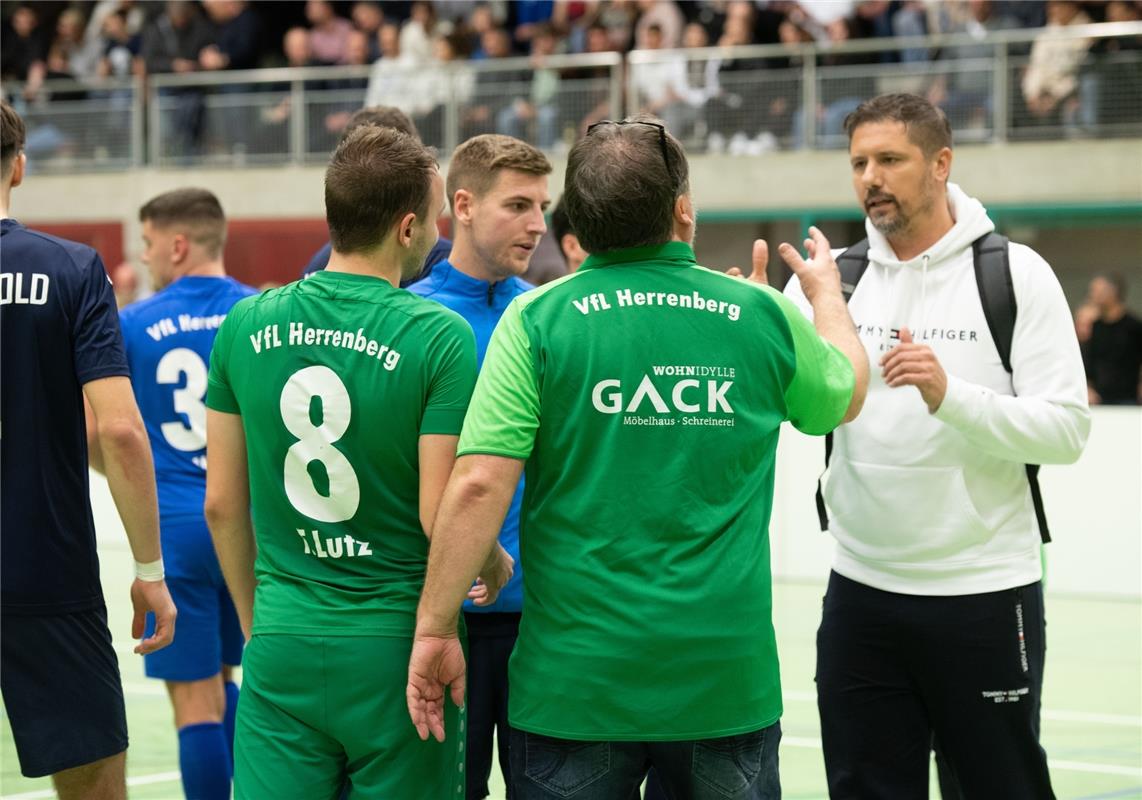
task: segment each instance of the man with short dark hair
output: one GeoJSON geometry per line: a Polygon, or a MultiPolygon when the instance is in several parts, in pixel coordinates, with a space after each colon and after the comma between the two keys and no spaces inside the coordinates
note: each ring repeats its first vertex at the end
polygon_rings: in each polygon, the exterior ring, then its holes
{"type": "MultiPolygon", "coordinates": [[[[455,241],[449,258],[437,264],[429,276],[409,286],[410,291],[439,302],[464,317],[475,332],[478,363],[482,363],[492,332],[512,300],[534,287],[521,279],[545,230],[544,213],[550,201],[548,190],[549,161],[538,149],[520,140],[501,135],[487,134],[472,138],[457,148],[450,162],[447,186],[453,213],[455,241]]],[[[493,606],[479,607],[469,600],[464,607],[470,669],[467,708],[467,800],[481,800],[489,795],[488,781],[492,766],[493,741],[498,741],[499,764],[507,786],[511,785],[508,745],[511,731],[508,721],[508,661],[517,638],[522,608],[522,576],[518,569],[493,606]]],[[[519,518],[524,486],[520,482],[498,536],[500,543],[517,562],[519,551],[519,518]]]]}
{"type": "Polygon", "coordinates": [[[577,236],[572,229],[562,196],[551,212],[551,231],[555,242],[563,258],[568,273],[576,272],[588,255],[581,245],[577,236]]]}
{"type": "Polygon", "coordinates": [[[141,206],[143,254],[157,293],[122,310],[120,316],[135,395],[145,422],[155,464],[164,557],[170,590],[180,609],[179,636],[172,646],[143,658],[147,676],[165,680],[178,733],[180,771],[185,796],[205,800],[227,800],[230,796],[234,726],[239,687],[231,680],[233,668],[240,665],[244,638],[222,576],[203,515],[206,475],[206,412],[207,366],[217,329],[233,304],[257,291],[227,277],[222,258],[227,223],[219,200],[207,189],[185,188],[162,193],[141,206]]]}
{"type": "MultiPolygon", "coordinates": [[[[347,782],[353,796],[395,798],[457,797],[464,784],[462,746],[420,743],[404,717],[400,678],[409,657],[417,596],[422,585],[431,530],[441,492],[453,464],[457,437],[475,377],[475,350],[470,327],[455,313],[398,288],[399,281],[416,273],[436,238],[436,221],[444,206],[443,184],[433,154],[414,138],[390,129],[362,126],[339,145],[326,172],[324,200],[334,250],[328,268],[313,276],[241,301],[226,315],[212,351],[207,406],[209,458],[205,511],[226,580],[247,638],[235,744],[235,795],[238,799],[334,797],[347,782]]],[[[509,577],[511,560],[502,549],[492,554],[474,595],[490,601],[509,577]]],[[[450,725],[463,726],[461,714],[449,713],[450,725]]]]}
{"type": "MultiPolygon", "coordinates": [[[[1033,508],[1034,464],[1074,462],[1082,451],[1090,426],[1080,354],[1063,293],[1048,264],[1029,247],[990,237],[995,227],[983,206],[949,181],[953,153],[951,128],[942,112],[918,96],[894,94],[863,102],[846,120],[853,187],[867,215],[867,269],[852,292],[849,305],[867,356],[879,366],[862,417],[837,431],[824,496],[831,514],[826,527],[838,542],[819,629],[816,676],[826,769],[831,797],[926,797],[932,740],[965,798],[1053,798],[1045,753],[1037,741],[1045,648],[1040,531],[1033,508]],[[1016,311],[1008,342],[1009,368],[991,306],[985,308],[977,273],[985,286],[1010,285],[1016,311]],[[1008,275],[984,273],[983,251],[999,253],[1008,275]]],[[[804,307],[801,285],[794,279],[785,292],[804,307]]]]}
{"type": "MultiPolygon", "coordinates": [[[[539,800],[631,797],[652,765],[671,797],[777,799],[781,698],[771,608],[768,529],[778,431],[785,418],[809,433],[822,434],[859,413],[868,367],[843,303],[838,274],[823,236],[815,229],[808,265],[786,244],[781,254],[805,280],[817,311],[816,330],[780,293],[704,269],[693,258],[695,219],[683,149],[656,120],[639,118],[599,124],[570,153],[564,194],[571,222],[590,255],[578,272],[514,299],[494,333],[461,438],[458,461],[441,504],[408,674],[408,708],[421,736],[445,737],[445,686],[456,703],[462,701],[466,665],[456,632],[460,602],[494,544],[526,461],[527,477],[520,536],[525,610],[510,667],[512,798],[539,800]]],[[[765,266],[767,248],[755,243],[755,265],[765,266]]]]}
{"type": "Polygon", "coordinates": [[[1135,405],[1142,401],[1140,377],[1142,373],[1142,321],[1129,311],[1125,303],[1127,287],[1125,279],[1119,274],[1102,274],[1090,281],[1087,301],[1098,313],[1091,325],[1091,333],[1083,352],[1088,382],[1088,399],[1093,404],[1116,405],[1135,405]]]}
{"type": "MultiPolygon", "coordinates": [[[[396,130],[406,134],[419,141],[419,133],[413,121],[400,109],[390,106],[370,106],[358,110],[350,118],[341,134],[339,142],[343,142],[353,131],[364,125],[369,125],[396,130]]],[[[447,258],[451,248],[451,241],[443,237],[439,237],[436,243],[427,255],[422,269],[410,281],[426,275],[437,263],[447,258]]],[[[303,270],[302,277],[306,277],[325,268],[329,261],[332,250],[332,243],[327,243],[314,254],[303,270]]]]}
{"type": "Polygon", "coordinates": [[[156,613],[156,628],[134,650],[147,655],[172,642],[176,611],[164,581],[153,470],[144,427],[132,393],[112,286],[98,254],[89,247],[29,230],[8,216],[12,191],[25,175],[24,123],[7,102],[0,102],[0,317],[2,321],[0,371],[2,497],[0,501],[0,611],[4,633],[0,641],[0,684],[23,775],[31,777],[50,776],[61,800],[125,799],[126,718],[120,677],[100,582],[95,531],[89,499],[87,443],[84,428],[84,399],[93,410],[93,463],[102,463],[136,562],[131,594],[133,609],[132,637],[141,637],[147,611],[156,613]]]}

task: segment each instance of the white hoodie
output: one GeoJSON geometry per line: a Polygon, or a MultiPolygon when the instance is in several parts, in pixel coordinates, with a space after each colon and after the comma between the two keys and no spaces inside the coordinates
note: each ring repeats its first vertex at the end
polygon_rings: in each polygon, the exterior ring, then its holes
{"type": "MultiPolygon", "coordinates": [[[[848,305],[870,358],[871,380],[861,416],[837,430],[825,494],[830,513],[830,531],[837,541],[834,569],[845,577],[882,590],[915,595],[962,595],[1002,590],[1041,580],[1040,540],[1024,464],[1072,463],[1079,457],[1090,428],[1085,373],[1069,310],[1060,286],[1048,264],[1030,248],[1012,242],[1009,255],[1017,312],[1011,355],[1013,376],[1004,369],[985,319],[974,274],[971,244],[995,228],[982,204],[951,183],[947,190],[955,226],[922,255],[902,263],[884,238],[866,219],[870,262],[848,305]],[[898,329],[908,326],[916,343],[930,345],[948,376],[947,394],[935,414],[930,414],[916,387],[890,388],[884,383],[878,361],[898,343],[898,329]]],[[[795,277],[784,292],[808,314],[811,310],[795,277]]]]}

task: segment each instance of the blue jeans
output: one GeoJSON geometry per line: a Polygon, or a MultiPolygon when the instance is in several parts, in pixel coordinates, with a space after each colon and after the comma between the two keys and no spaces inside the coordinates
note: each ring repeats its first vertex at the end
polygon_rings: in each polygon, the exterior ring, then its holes
{"type": "Polygon", "coordinates": [[[781,736],[780,722],[757,731],[728,737],[692,741],[668,742],[572,741],[512,730],[510,753],[514,800],[626,800],[637,797],[637,790],[651,767],[655,768],[666,796],[672,800],[779,800],[781,794],[778,772],[778,746],[781,736]]]}

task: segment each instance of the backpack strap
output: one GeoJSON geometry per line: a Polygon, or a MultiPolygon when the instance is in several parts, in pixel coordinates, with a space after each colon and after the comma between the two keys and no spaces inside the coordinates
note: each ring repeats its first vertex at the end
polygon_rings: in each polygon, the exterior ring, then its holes
{"type": "MultiPolygon", "coordinates": [[[[847,249],[835,259],[840,273],[842,293],[847,305],[856,287],[869,265],[869,240],[865,238],[847,249]]],[[[833,432],[825,435],[825,468],[818,479],[815,499],[821,531],[828,531],[828,515],[823,493],[822,479],[828,468],[833,447],[833,432]]]]}
{"type": "MultiPolygon", "coordinates": [[[[1002,235],[992,232],[973,242],[973,259],[976,281],[985,318],[1003,365],[1008,373],[1012,374],[1011,353],[1017,310],[1017,304],[1013,287],[1008,250],[1009,240],[1002,235]]],[[[1039,465],[1025,465],[1037,522],[1042,542],[1047,544],[1051,540],[1038,478],[1039,465]]]]}
{"type": "Polygon", "coordinates": [[[1007,237],[992,232],[973,242],[973,262],[977,286],[984,314],[1004,368],[1009,374],[1013,371],[1010,359],[1017,309],[1010,268],[1007,237]]]}
{"type": "Polygon", "coordinates": [[[841,276],[841,287],[845,302],[848,303],[857,285],[869,265],[869,242],[866,238],[847,249],[835,259],[841,276]]]}

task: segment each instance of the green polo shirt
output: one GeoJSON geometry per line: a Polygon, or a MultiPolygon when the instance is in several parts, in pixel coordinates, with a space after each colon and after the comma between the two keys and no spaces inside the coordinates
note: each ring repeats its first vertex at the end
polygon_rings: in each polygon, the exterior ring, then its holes
{"type": "Polygon", "coordinates": [[[700,267],[687,243],[675,243],[590,256],[577,273],[520,296],[509,306],[493,335],[462,432],[459,455],[490,454],[527,460],[521,538],[525,611],[510,667],[510,722],[525,731],[577,740],[688,740],[732,735],[768,726],[782,714],[779,671],[771,613],[771,583],[768,533],[779,427],[785,419],[809,434],[826,434],[842,420],[855,387],[851,366],[780,293],[700,267]]]}

